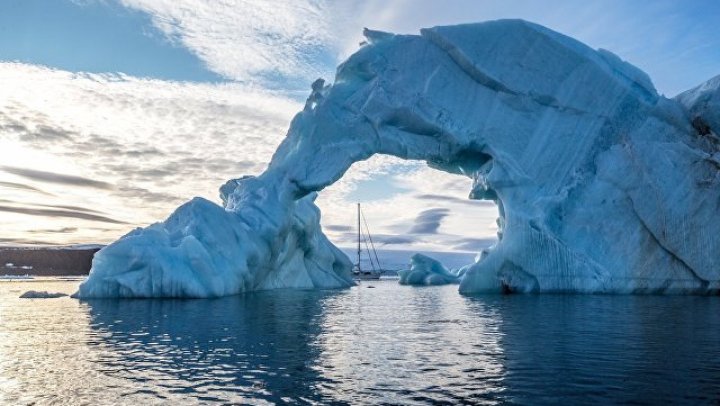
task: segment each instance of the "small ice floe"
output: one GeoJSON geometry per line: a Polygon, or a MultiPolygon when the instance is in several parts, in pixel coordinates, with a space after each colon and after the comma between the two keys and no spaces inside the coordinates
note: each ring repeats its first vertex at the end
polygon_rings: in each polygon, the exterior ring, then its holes
{"type": "Polygon", "coordinates": [[[39,298],[43,299],[50,298],[56,298],[63,297],[68,295],[64,293],[55,292],[39,291],[30,290],[22,294],[20,298],[36,299],[39,298]]]}
{"type": "Polygon", "coordinates": [[[14,275],[7,274],[3,275],[0,275],[0,280],[8,280],[27,279],[34,279],[34,277],[28,274],[22,275],[14,275]]]}
{"type": "Polygon", "coordinates": [[[438,261],[430,257],[420,254],[414,254],[411,258],[411,266],[409,270],[399,270],[398,274],[400,277],[399,283],[402,285],[426,286],[459,283],[460,279],[458,275],[452,271],[447,269],[438,261]]]}
{"type": "Polygon", "coordinates": [[[7,268],[13,268],[15,267],[13,263],[6,263],[5,266],[7,268]]]}

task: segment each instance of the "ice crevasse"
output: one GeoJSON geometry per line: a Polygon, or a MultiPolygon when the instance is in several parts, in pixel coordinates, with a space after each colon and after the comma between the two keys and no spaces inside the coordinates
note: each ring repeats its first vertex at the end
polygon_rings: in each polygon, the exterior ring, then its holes
{"type": "Polygon", "coordinates": [[[338,288],[352,285],[350,260],[321,233],[319,209],[313,203],[316,193],[339,179],[352,164],[378,153],[427,162],[432,168],[473,178],[469,198],[494,200],[500,208],[498,244],[478,255],[477,261],[462,268],[459,291],[466,293],[510,291],[522,292],[719,293],[720,282],[720,76],[672,99],[659,95],[646,73],[605,50],[594,50],[573,39],[532,23],[519,20],[501,20],[474,24],[429,28],[416,35],[397,35],[367,30],[365,44],[339,67],[333,85],[317,80],[303,110],[296,115],[264,174],[232,180],[221,188],[223,208],[199,197],[183,205],[164,221],[132,232],[97,253],[88,279],[79,287],[78,297],[215,297],[253,290],[279,288],[338,288]]]}

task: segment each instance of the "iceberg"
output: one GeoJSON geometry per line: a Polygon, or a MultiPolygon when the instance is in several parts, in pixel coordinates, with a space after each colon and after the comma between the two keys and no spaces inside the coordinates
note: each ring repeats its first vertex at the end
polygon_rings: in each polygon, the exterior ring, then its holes
{"type": "Polygon", "coordinates": [[[320,232],[320,212],[313,202],[317,194],[311,193],[297,200],[282,190],[292,190],[282,183],[264,183],[252,177],[228,181],[221,189],[221,197],[225,204],[224,208],[202,198],[196,198],[178,208],[166,221],[135,230],[96,253],[88,279],[81,284],[75,297],[86,298],[131,297],[137,298],[170,297],[206,298],[226,296],[248,291],[282,288],[318,289],[348,287],[353,285],[350,260],[320,232]]]}
{"type": "Polygon", "coordinates": [[[438,261],[430,257],[420,254],[414,254],[411,258],[410,269],[398,271],[399,281],[400,285],[429,286],[451,284],[460,282],[458,275],[449,270],[438,261]]]}
{"type": "Polygon", "coordinates": [[[223,207],[198,198],[180,207],[165,221],[134,231],[97,253],[88,279],[80,287],[77,297],[212,297],[270,288],[335,288],[351,286],[350,261],[321,233],[319,209],[313,203],[314,195],[340,178],[353,163],[380,153],[425,162],[432,168],[466,176],[474,180],[468,198],[492,200],[499,206],[498,243],[459,272],[461,293],[501,292],[668,293],[712,294],[720,292],[720,223],[719,90],[718,78],[670,100],[658,94],[647,74],[608,51],[592,49],[578,41],[538,25],[518,19],[422,29],[419,35],[401,35],[365,30],[366,43],[338,68],[333,85],[317,80],[303,110],[295,116],[286,135],[263,174],[231,181],[221,188],[223,207]]]}

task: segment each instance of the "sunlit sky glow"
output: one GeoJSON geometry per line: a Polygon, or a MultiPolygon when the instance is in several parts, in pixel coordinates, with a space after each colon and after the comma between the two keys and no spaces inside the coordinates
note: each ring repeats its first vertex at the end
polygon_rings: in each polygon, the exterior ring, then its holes
{"type": "MultiPolygon", "coordinates": [[[[175,207],[196,195],[218,202],[217,188],[228,179],[262,172],[317,76],[332,80],[334,67],[357,48],[363,27],[414,34],[422,27],[506,18],[525,18],[572,36],[596,48],[606,48],[648,72],[659,91],[670,97],[720,73],[720,3],[713,1],[574,1],[486,0],[438,2],[433,0],[359,1],[302,0],[290,2],[252,0],[222,1],[198,0],[6,0],[0,6],[0,244],[107,243],[135,227],[164,219],[175,207]]],[[[317,202],[323,211],[323,227],[333,241],[345,247],[353,242],[354,201],[362,201],[372,230],[384,248],[476,251],[494,239],[496,210],[492,203],[468,201],[469,179],[428,169],[422,162],[405,162],[389,157],[376,157],[353,166],[344,179],[322,192],[317,202]]]]}

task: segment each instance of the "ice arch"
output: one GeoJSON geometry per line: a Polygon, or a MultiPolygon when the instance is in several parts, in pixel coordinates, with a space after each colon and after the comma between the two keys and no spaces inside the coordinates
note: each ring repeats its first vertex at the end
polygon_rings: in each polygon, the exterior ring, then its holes
{"type": "Polygon", "coordinates": [[[132,296],[217,296],[277,287],[328,288],[350,286],[350,261],[326,239],[319,229],[319,212],[313,203],[315,193],[339,179],[352,163],[379,153],[428,162],[431,167],[472,177],[471,199],[495,199],[500,207],[502,237],[495,248],[480,255],[477,262],[467,266],[460,287],[461,292],[511,291],[712,293],[720,290],[720,267],[716,261],[720,246],[720,185],[717,129],[713,128],[719,86],[700,87],[676,101],[659,96],[645,73],[605,50],[596,51],[568,37],[524,21],[508,20],[421,30],[421,35],[394,35],[366,30],[367,43],[339,67],[333,86],[317,80],[305,107],[293,120],[288,133],[263,175],[231,181],[221,188],[224,209],[200,198],[185,204],[165,221],[133,232],[96,254],[90,278],[80,286],[79,297],[132,296]]]}

